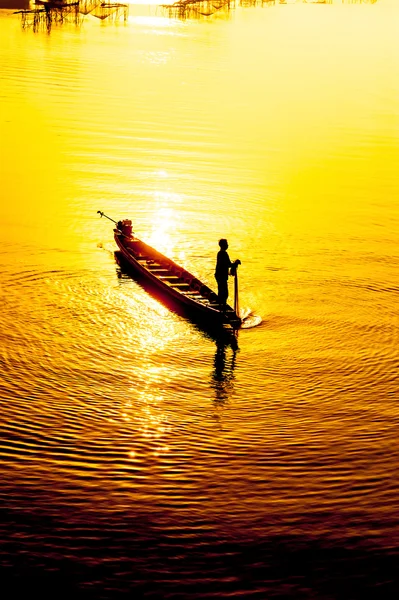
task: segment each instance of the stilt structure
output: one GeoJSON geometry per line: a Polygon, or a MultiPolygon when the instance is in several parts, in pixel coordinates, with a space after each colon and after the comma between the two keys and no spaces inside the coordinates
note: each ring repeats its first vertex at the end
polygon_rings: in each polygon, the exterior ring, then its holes
{"type": "Polygon", "coordinates": [[[101,0],[78,0],[70,2],[65,2],[62,0],[36,0],[33,8],[19,11],[16,11],[21,14],[22,28],[32,27],[35,32],[41,27],[45,27],[49,32],[53,24],[61,24],[65,22],[73,22],[78,25],[82,16],[90,14],[101,20],[111,18],[115,21],[123,18],[126,22],[129,12],[129,5],[124,3],[105,2],[101,0]]]}
{"type": "Polygon", "coordinates": [[[46,28],[49,32],[54,23],[73,22],[77,24],[79,21],[79,1],[69,2],[53,1],[45,2],[41,0],[36,0],[36,1],[32,9],[18,11],[21,15],[22,24],[23,28],[30,27],[35,31],[42,27],[46,28]]]}

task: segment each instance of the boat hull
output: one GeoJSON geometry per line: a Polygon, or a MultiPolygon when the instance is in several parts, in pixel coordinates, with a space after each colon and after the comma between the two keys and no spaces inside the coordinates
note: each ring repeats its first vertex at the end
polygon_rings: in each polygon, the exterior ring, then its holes
{"type": "Polygon", "coordinates": [[[115,228],[114,233],[115,241],[124,260],[131,268],[153,287],[164,295],[193,312],[199,317],[236,329],[240,328],[241,320],[228,304],[224,313],[219,310],[219,304],[217,294],[188,271],[150,246],[133,236],[128,236],[115,228]]]}

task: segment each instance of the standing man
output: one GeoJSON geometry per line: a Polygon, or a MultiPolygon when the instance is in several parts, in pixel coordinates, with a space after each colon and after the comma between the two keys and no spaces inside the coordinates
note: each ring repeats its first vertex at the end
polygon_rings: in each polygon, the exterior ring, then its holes
{"type": "Polygon", "coordinates": [[[228,283],[229,269],[241,263],[238,260],[232,263],[227,252],[228,247],[228,243],[226,239],[222,238],[219,242],[220,249],[217,255],[217,261],[216,265],[215,276],[218,286],[218,295],[220,310],[221,312],[225,313],[228,294],[228,283]]]}

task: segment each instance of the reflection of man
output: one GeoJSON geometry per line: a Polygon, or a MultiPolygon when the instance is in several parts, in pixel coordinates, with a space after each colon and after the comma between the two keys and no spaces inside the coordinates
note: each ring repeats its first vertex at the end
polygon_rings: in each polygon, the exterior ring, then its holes
{"type": "Polygon", "coordinates": [[[232,263],[227,252],[228,244],[227,239],[220,239],[219,242],[220,249],[217,255],[217,261],[216,265],[215,276],[218,286],[218,295],[220,310],[224,313],[226,309],[226,304],[228,296],[228,281],[229,269],[232,267],[236,267],[241,262],[238,260],[232,263]]]}
{"type": "Polygon", "coordinates": [[[223,403],[228,400],[229,396],[233,389],[234,373],[235,364],[238,345],[236,337],[230,334],[228,337],[222,336],[216,340],[216,350],[214,360],[214,370],[212,374],[212,380],[216,395],[216,403],[223,403]],[[226,349],[230,345],[232,352],[231,361],[227,361],[226,349]]]}

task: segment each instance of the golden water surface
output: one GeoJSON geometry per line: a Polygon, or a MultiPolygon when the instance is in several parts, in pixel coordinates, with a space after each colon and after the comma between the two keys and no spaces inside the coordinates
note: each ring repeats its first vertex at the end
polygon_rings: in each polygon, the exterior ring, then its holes
{"type": "Polygon", "coordinates": [[[209,19],[174,20],[155,7],[131,7],[128,23],[101,23],[93,17],[45,30],[22,29],[18,15],[0,10],[0,181],[2,201],[0,211],[0,355],[1,363],[0,564],[6,577],[46,587],[105,598],[127,594],[154,597],[362,598],[369,587],[386,599],[397,592],[399,525],[398,370],[399,80],[398,5],[382,0],[374,3],[278,4],[236,9],[209,19]],[[219,237],[228,237],[230,258],[240,258],[240,305],[263,319],[260,326],[238,332],[238,348],[171,311],[145,291],[115,263],[112,223],[98,218],[97,209],[116,219],[131,218],[137,234],[214,287],[213,272],[219,237]]]}

